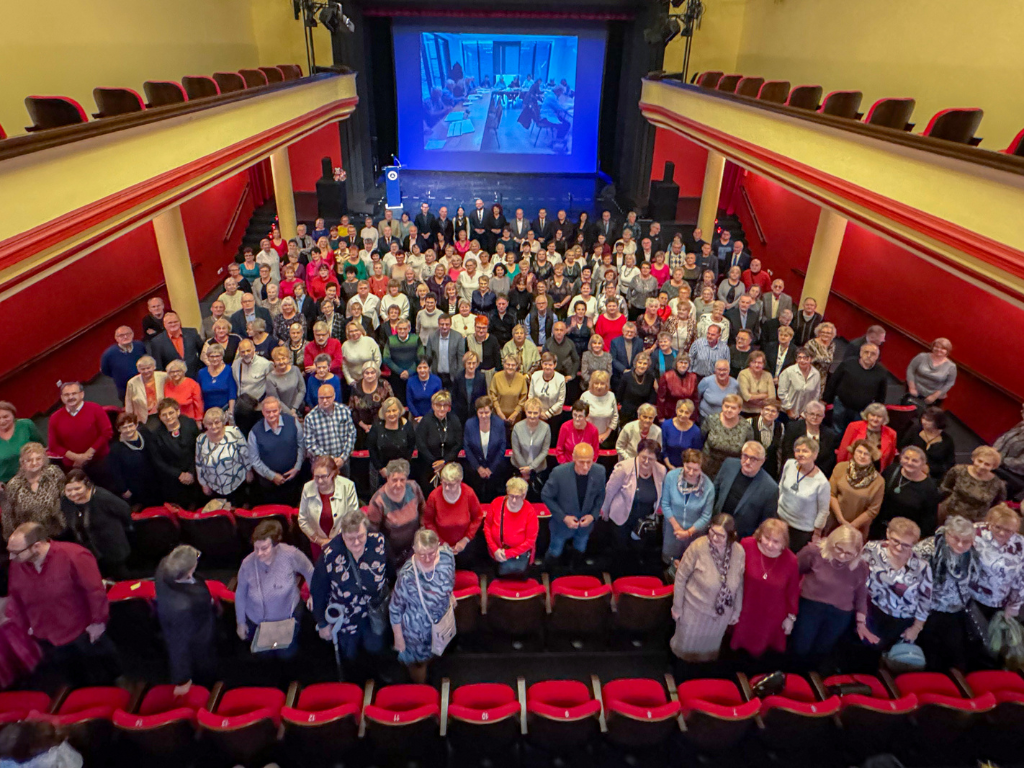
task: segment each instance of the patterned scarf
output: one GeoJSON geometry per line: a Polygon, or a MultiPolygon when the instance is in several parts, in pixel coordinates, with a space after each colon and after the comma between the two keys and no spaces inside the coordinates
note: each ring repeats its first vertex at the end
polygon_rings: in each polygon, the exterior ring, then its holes
{"type": "Polygon", "coordinates": [[[978,570],[978,557],[976,548],[972,546],[969,550],[961,555],[957,555],[951,551],[945,539],[944,528],[935,533],[935,548],[931,560],[931,564],[933,575],[933,586],[937,587],[950,577],[961,586],[972,582],[976,579],[978,570]]]}
{"type": "Polygon", "coordinates": [[[708,544],[712,559],[718,571],[720,582],[720,588],[715,600],[715,614],[722,617],[728,609],[732,609],[735,599],[734,592],[726,585],[730,566],[732,550],[732,544],[727,541],[721,553],[709,540],[708,544]]]}
{"type": "Polygon", "coordinates": [[[847,479],[850,486],[855,489],[861,489],[866,487],[872,483],[877,473],[873,462],[864,467],[859,466],[851,457],[847,472],[847,479]]]}

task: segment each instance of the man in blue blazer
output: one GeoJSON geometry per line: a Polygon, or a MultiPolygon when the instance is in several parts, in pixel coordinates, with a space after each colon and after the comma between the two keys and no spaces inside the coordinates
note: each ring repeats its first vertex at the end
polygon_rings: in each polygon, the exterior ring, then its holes
{"type": "Polygon", "coordinates": [[[643,351],[643,342],[637,337],[636,324],[628,321],[623,327],[623,335],[613,339],[610,345],[610,352],[612,359],[612,382],[613,388],[618,385],[618,380],[625,371],[631,370],[633,359],[643,351]]]}
{"type": "Polygon", "coordinates": [[[273,331],[273,320],[269,311],[265,308],[256,306],[255,297],[250,293],[244,293],[241,299],[241,308],[232,315],[230,319],[233,333],[243,338],[248,338],[247,323],[257,318],[265,320],[267,332],[273,331]]]}
{"type": "Polygon", "coordinates": [[[762,521],[771,517],[777,517],[778,485],[763,468],[766,456],[764,446],[758,441],[748,441],[742,446],[740,459],[730,458],[724,461],[714,481],[716,496],[714,512],[731,514],[735,521],[737,535],[742,538],[752,535],[762,521]]]}
{"type": "Polygon", "coordinates": [[[751,259],[750,254],[744,250],[744,242],[737,240],[732,242],[729,250],[724,250],[724,242],[720,245],[719,252],[719,267],[721,275],[728,275],[729,270],[735,266],[739,268],[741,273],[749,267],[751,259]]]}
{"type": "Polygon", "coordinates": [[[605,498],[606,471],[604,467],[595,462],[594,449],[590,444],[581,443],[574,446],[572,463],[561,464],[552,470],[541,492],[541,499],[551,512],[550,527],[550,542],[544,561],[545,567],[549,569],[557,563],[567,542],[572,541],[572,569],[577,569],[581,565],[588,541],[605,498]]]}

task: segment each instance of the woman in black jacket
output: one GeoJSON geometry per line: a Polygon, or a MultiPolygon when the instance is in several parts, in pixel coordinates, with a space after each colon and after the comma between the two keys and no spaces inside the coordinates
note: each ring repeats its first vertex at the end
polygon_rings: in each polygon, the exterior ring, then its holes
{"type": "Polygon", "coordinates": [[[96,487],[82,469],[72,469],[67,475],[61,509],[67,523],[67,528],[75,542],[89,549],[96,557],[102,576],[120,581],[128,578],[125,564],[130,554],[130,548],[127,532],[132,526],[131,512],[127,502],[105,489],[96,487]]]}
{"type": "Polygon", "coordinates": [[[176,686],[174,695],[182,695],[195,682],[202,685],[209,685],[217,679],[217,657],[215,641],[215,610],[212,598],[205,581],[195,574],[200,551],[189,545],[179,545],[161,561],[154,576],[157,602],[157,613],[168,651],[171,681],[176,686]]]}
{"type": "Polygon", "coordinates": [[[160,479],[162,499],[165,503],[172,503],[188,509],[193,509],[203,497],[196,477],[195,452],[199,429],[195,421],[181,414],[177,401],[166,397],[158,406],[158,414],[161,424],[150,434],[147,447],[160,479]]]}
{"type": "Polygon", "coordinates": [[[634,360],[632,371],[622,374],[616,393],[616,399],[620,406],[619,423],[623,425],[636,420],[639,407],[645,403],[654,404],[656,395],[655,378],[650,368],[650,358],[646,353],[638,355],[634,360]]]}
{"type": "Polygon", "coordinates": [[[375,492],[380,486],[384,478],[382,472],[391,461],[401,459],[410,461],[416,446],[416,435],[411,417],[403,418],[403,404],[395,397],[389,397],[382,404],[367,436],[366,443],[368,449],[370,464],[370,484],[371,492],[375,492]]]}
{"type": "Polygon", "coordinates": [[[442,389],[431,397],[432,412],[423,417],[416,428],[416,442],[418,451],[420,483],[426,497],[435,486],[433,479],[444,465],[457,460],[463,441],[463,430],[461,421],[451,412],[451,395],[442,389]]]}
{"type": "Polygon", "coordinates": [[[468,350],[463,357],[463,369],[457,372],[452,376],[451,389],[451,411],[463,425],[475,412],[474,404],[478,398],[487,395],[487,383],[485,375],[479,368],[480,362],[476,353],[468,350]]]}
{"type": "Polygon", "coordinates": [[[147,443],[152,435],[149,431],[139,429],[137,416],[129,413],[120,413],[117,418],[115,428],[118,437],[111,442],[109,463],[114,484],[113,490],[117,493],[135,510],[154,505],[160,502],[158,490],[159,482],[151,455],[147,450],[147,443]]]}
{"type": "Polygon", "coordinates": [[[910,446],[919,447],[925,452],[930,475],[938,485],[956,462],[956,452],[953,440],[945,431],[947,419],[946,412],[935,405],[925,409],[918,420],[900,439],[898,445],[900,450],[910,446]]]}

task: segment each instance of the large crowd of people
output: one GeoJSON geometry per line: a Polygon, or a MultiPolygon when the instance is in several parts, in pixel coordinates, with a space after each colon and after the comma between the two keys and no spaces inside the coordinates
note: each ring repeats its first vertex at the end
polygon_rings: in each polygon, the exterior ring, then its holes
{"type": "MultiPolygon", "coordinates": [[[[880,654],[899,641],[918,642],[935,668],[988,664],[971,617],[1016,616],[1024,593],[1024,539],[1012,499],[1024,489],[1024,422],[958,465],[942,404],[957,379],[949,342],[939,337],[906,368],[907,402],[916,406],[916,421],[899,435],[890,425],[881,326],[843,347],[811,296],[800,302],[728,231],[666,235],[656,221],[644,231],[633,212],[621,223],[605,210],[597,221],[540,210],[533,221],[476,200],[469,212],[421,205],[417,215],[302,225],[289,241],[277,229],[234,265],[201,328],[187,328],[161,298],[151,298],[140,334],[121,326],[99,364],[124,401],[115,419],[76,382],[64,382],[45,437],[10,402],[0,402],[0,471],[3,532],[11,561],[4,633],[24,632],[47,664],[78,684],[115,678],[119,659],[108,637],[104,581],[125,579],[131,557],[132,512],[163,503],[189,510],[279,503],[297,509],[297,546],[286,543],[279,522],[261,522],[237,576],[237,634],[259,653],[290,657],[307,610],[344,662],[380,658],[392,646],[414,681],[426,680],[433,628],[449,612],[456,568],[512,577],[606,569],[617,575],[655,574],[675,581],[671,651],[687,664],[788,653],[795,664],[847,663],[856,653],[880,654]],[[540,519],[549,515],[550,544],[538,551],[540,519]],[[308,607],[297,577],[309,585],[308,607]]],[[[173,682],[182,687],[216,677],[211,594],[198,570],[199,550],[182,544],[162,560],[154,578],[173,682]]],[[[0,665],[4,685],[31,671],[35,662],[23,654],[0,665]]]]}

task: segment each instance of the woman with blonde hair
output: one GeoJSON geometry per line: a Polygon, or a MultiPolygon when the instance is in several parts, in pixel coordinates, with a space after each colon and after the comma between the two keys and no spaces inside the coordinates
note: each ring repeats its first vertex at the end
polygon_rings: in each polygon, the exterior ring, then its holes
{"type": "Polygon", "coordinates": [[[345,326],[346,340],[342,345],[342,369],[347,384],[351,387],[361,380],[365,362],[374,362],[379,370],[382,364],[382,357],[380,348],[370,337],[365,334],[362,324],[352,321],[345,326]]]}
{"type": "Polygon", "coordinates": [[[1006,500],[1007,494],[1005,481],[995,475],[994,470],[999,467],[1002,459],[1001,454],[990,446],[979,446],[971,453],[971,464],[956,465],[947,472],[939,487],[940,492],[944,497],[938,508],[938,519],[940,526],[948,515],[960,515],[974,521],[980,521],[990,508],[1006,500]]]}
{"type": "Polygon", "coordinates": [[[51,537],[60,535],[65,529],[67,523],[61,510],[61,498],[64,491],[65,477],[60,468],[50,463],[45,447],[41,443],[27,442],[21,448],[19,454],[19,470],[6,485],[6,491],[10,504],[10,509],[3,509],[2,530],[5,540],[9,539],[15,528],[24,523],[31,522],[40,523],[51,537]]]}
{"type": "Polygon", "coordinates": [[[252,482],[254,475],[247,441],[237,427],[228,425],[226,414],[222,409],[214,407],[207,410],[202,421],[207,430],[199,436],[196,442],[196,461],[197,479],[204,494],[209,497],[226,498],[234,508],[246,505],[246,484],[252,482]]]}
{"type": "Polygon", "coordinates": [[[826,528],[830,529],[838,525],[849,525],[857,528],[866,539],[872,522],[880,511],[885,489],[885,481],[875,467],[878,451],[865,440],[859,440],[850,445],[849,461],[840,462],[833,471],[830,480],[831,493],[830,506],[833,519],[826,528]]]}
{"type": "Polygon", "coordinates": [[[587,421],[597,429],[599,437],[599,443],[602,448],[614,448],[614,438],[619,422],[619,412],[615,395],[609,391],[610,375],[604,371],[596,371],[591,376],[588,390],[582,394],[579,401],[585,403],[589,408],[587,421]]]}
{"type": "Polygon", "coordinates": [[[523,408],[528,397],[529,385],[528,379],[519,370],[518,358],[514,355],[504,355],[503,360],[503,371],[495,373],[490,383],[489,392],[495,415],[508,425],[508,430],[512,428],[522,415],[523,408]]]}
{"type": "Polygon", "coordinates": [[[592,373],[596,371],[604,371],[610,375],[612,371],[612,359],[610,353],[604,350],[604,338],[599,334],[595,333],[590,337],[587,350],[581,355],[580,380],[584,389],[588,388],[592,373]]]}
{"type": "Polygon", "coordinates": [[[742,398],[736,394],[728,394],[723,399],[721,412],[707,416],[701,423],[701,432],[703,437],[704,471],[711,479],[716,476],[723,462],[728,458],[738,458],[745,443],[754,439],[753,429],[750,421],[741,417],[742,398]]]}
{"type": "Polygon", "coordinates": [[[824,392],[830,369],[833,363],[836,350],[835,340],[837,333],[835,325],[830,322],[821,322],[815,330],[815,337],[809,340],[803,348],[810,353],[812,366],[817,370],[820,376],[820,391],[824,392]]]}
{"type": "Polygon", "coordinates": [[[512,339],[503,346],[501,354],[503,360],[510,355],[514,356],[518,363],[518,370],[526,374],[531,373],[540,366],[540,350],[528,336],[525,326],[518,324],[512,330],[512,339]]]}
{"type": "Polygon", "coordinates": [[[797,617],[790,639],[790,652],[811,668],[814,661],[828,656],[840,638],[845,634],[854,618],[860,626],[867,619],[867,587],[868,567],[861,557],[865,539],[857,529],[843,525],[818,541],[809,543],[797,553],[798,570],[802,577],[797,617]]]}
{"type": "Polygon", "coordinates": [[[942,403],[955,383],[957,374],[957,366],[949,358],[953,346],[948,338],[938,338],[933,341],[929,352],[923,352],[915,356],[908,365],[906,372],[908,395],[925,406],[942,403]]]}
{"type": "Polygon", "coordinates": [[[788,549],[789,541],[788,526],[780,519],[770,518],[763,521],[751,536],[739,542],[745,552],[744,591],[743,609],[733,632],[730,648],[745,652],[755,659],[769,652],[776,654],[785,653],[787,639],[793,629],[797,617],[800,589],[800,574],[796,555],[788,549]]]}
{"type": "Polygon", "coordinates": [[[743,400],[742,412],[746,415],[759,414],[765,402],[776,398],[776,390],[771,373],[765,371],[766,357],[762,351],[753,351],[747,359],[747,367],[740,371],[737,377],[739,392],[743,400]]]}

